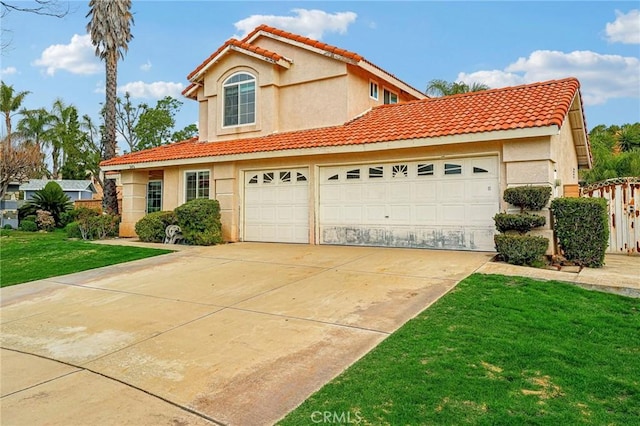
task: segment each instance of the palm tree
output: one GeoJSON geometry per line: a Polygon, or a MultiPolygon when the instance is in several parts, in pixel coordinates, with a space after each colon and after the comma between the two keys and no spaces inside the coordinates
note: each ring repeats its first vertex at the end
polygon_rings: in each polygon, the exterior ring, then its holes
{"type": "Polygon", "coordinates": [[[43,108],[40,108],[35,110],[26,110],[24,109],[20,112],[22,117],[17,124],[16,129],[27,142],[36,146],[41,153],[44,144],[48,143],[47,138],[48,132],[53,121],[53,116],[43,108]]]}
{"type": "Polygon", "coordinates": [[[54,102],[52,111],[53,125],[49,134],[52,150],[52,172],[54,179],[58,179],[60,169],[66,157],[66,152],[82,142],[82,138],[77,110],[74,105],[66,105],[60,98],[54,102]],[[61,156],[63,157],[61,162],[61,156]]]}
{"type": "MultiPolygon", "coordinates": [[[[96,56],[105,61],[106,78],[105,125],[102,139],[103,159],[109,159],[116,156],[116,110],[117,88],[117,64],[119,58],[124,58],[124,54],[128,49],[128,44],[133,37],[130,30],[133,22],[133,16],[131,12],[131,0],[90,0],[89,5],[90,10],[86,16],[91,17],[86,29],[90,34],[92,43],[96,48],[96,56]]],[[[115,182],[111,180],[106,180],[103,202],[104,211],[118,212],[115,182]]]]}
{"type": "Polygon", "coordinates": [[[11,150],[11,138],[12,132],[11,117],[13,113],[19,110],[25,98],[30,92],[26,91],[15,93],[13,86],[8,86],[2,81],[0,84],[0,110],[4,114],[6,130],[6,149],[11,150]]]}
{"type": "Polygon", "coordinates": [[[426,89],[425,94],[437,97],[447,96],[464,93],[488,90],[489,86],[481,83],[475,82],[470,85],[463,82],[449,82],[439,79],[435,79],[430,81],[426,89]]]}

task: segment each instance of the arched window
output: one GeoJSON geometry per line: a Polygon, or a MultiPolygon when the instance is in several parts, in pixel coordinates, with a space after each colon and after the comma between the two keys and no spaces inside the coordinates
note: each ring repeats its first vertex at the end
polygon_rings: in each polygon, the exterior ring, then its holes
{"type": "Polygon", "coordinates": [[[224,105],[223,109],[224,113],[224,126],[234,126],[255,123],[255,112],[256,108],[255,101],[255,94],[256,80],[254,76],[244,72],[233,74],[223,83],[224,98],[224,105]]]}

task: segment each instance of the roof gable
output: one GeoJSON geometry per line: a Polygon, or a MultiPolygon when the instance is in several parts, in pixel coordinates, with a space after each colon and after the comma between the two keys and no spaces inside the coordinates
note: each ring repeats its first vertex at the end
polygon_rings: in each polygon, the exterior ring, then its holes
{"type": "Polygon", "coordinates": [[[367,60],[359,54],[299,35],[265,25],[260,25],[240,41],[232,38],[226,42],[189,74],[186,78],[192,82],[181,94],[193,98],[195,94],[194,90],[206,71],[230,50],[236,50],[244,53],[251,54],[273,63],[288,67],[287,63],[292,64],[291,60],[277,53],[256,46],[252,44],[261,37],[268,37],[315,52],[322,55],[357,66],[392,83],[413,96],[420,99],[427,97],[420,91],[367,60]]]}
{"type": "Polygon", "coordinates": [[[573,78],[485,91],[376,107],[359,117],[339,126],[274,134],[262,137],[241,139],[219,142],[199,142],[196,137],[186,141],[137,152],[105,161],[101,165],[106,167],[149,162],[168,161],[180,159],[222,156],[274,151],[284,151],[297,149],[366,144],[457,136],[471,134],[484,134],[495,135],[494,132],[523,129],[552,128],[556,131],[561,127],[569,112],[575,97],[579,96],[579,81],[573,78]]]}

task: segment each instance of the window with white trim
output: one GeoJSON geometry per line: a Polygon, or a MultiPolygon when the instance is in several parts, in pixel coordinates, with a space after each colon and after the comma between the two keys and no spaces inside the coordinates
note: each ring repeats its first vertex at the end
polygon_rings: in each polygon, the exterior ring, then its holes
{"type": "Polygon", "coordinates": [[[146,213],[151,213],[163,210],[162,209],[162,181],[157,180],[155,181],[149,181],[147,185],[147,200],[146,213]]]}
{"type": "Polygon", "coordinates": [[[373,100],[378,100],[378,84],[372,81],[371,80],[369,86],[370,94],[370,98],[375,99],[373,100]]]}
{"type": "Polygon", "coordinates": [[[209,198],[210,182],[210,171],[193,171],[185,173],[185,201],[189,201],[198,198],[209,198]]]}
{"type": "Polygon", "coordinates": [[[384,88],[383,93],[383,98],[384,104],[394,104],[398,103],[398,95],[384,88]]]}
{"type": "Polygon", "coordinates": [[[256,78],[250,74],[245,72],[241,72],[233,75],[223,82],[223,115],[223,126],[235,126],[255,123],[256,107],[256,78]]]}

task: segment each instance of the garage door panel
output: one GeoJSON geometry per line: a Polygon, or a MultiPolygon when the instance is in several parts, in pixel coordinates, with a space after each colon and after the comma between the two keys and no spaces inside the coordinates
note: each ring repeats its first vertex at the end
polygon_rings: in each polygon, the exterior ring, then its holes
{"type": "Polygon", "coordinates": [[[263,171],[245,172],[244,213],[244,228],[243,240],[248,241],[281,242],[294,242],[305,243],[309,242],[308,178],[309,174],[307,169],[268,170],[263,171]]]}
{"type": "Polygon", "coordinates": [[[471,158],[391,163],[386,164],[321,168],[319,190],[319,226],[321,243],[330,244],[362,245],[404,247],[419,247],[494,251],[493,238],[495,230],[492,218],[499,210],[498,157],[471,158]],[[360,170],[359,178],[348,180],[348,171],[360,170]]]}

